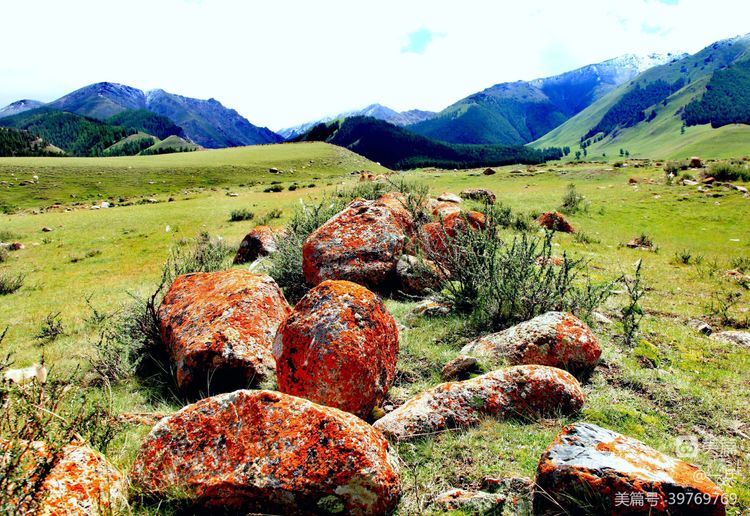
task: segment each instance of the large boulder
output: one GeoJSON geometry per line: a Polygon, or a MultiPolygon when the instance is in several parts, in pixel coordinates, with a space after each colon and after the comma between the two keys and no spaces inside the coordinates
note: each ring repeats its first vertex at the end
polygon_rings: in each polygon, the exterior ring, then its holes
{"type": "Polygon", "coordinates": [[[665,455],[639,441],[592,424],[580,423],[565,427],[542,456],[538,467],[534,500],[535,514],[577,513],[580,501],[584,500],[601,514],[702,515],[725,515],[725,501],[723,492],[701,471],[695,466],[665,455]]]}
{"type": "Polygon", "coordinates": [[[242,241],[234,259],[235,264],[251,263],[261,257],[269,256],[277,251],[277,246],[276,237],[272,229],[268,226],[257,226],[246,235],[242,241]]]}
{"type": "MultiPolygon", "coordinates": [[[[42,483],[37,494],[43,496],[35,514],[52,516],[57,515],[83,516],[115,513],[127,504],[127,487],[124,477],[98,452],[82,444],[72,444],[64,447],[56,460],[45,443],[36,441],[3,441],[0,447],[0,455],[20,453],[23,461],[22,467],[27,468],[31,488],[34,484],[32,479],[51,466],[42,483]]],[[[18,514],[26,514],[29,509],[22,501],[18,501],[18,514]]]]}
{"type": "Polygon", "coordinates": [[[178,385],[188,393],[208,389],[212,392],[223,392],[257,384],[273,374],[275,364],[271,351],[273,341],[279,326],[291,310],[278,286],[270,277],[241,270],[228,270],[219,272],[186,274],[176,278],[163,300],[158,312],[162,337],[174,366],[178,385]]]}
{"type": "Polygon", "coordinates": [[[397,324],[380,298],[362,286],[346,281],[325,281],[307,293],[279,329],[272,351],[276,360],[278,385],[281,392],[303,397],[324,405],[331,406],[367,418],[375,407],[381,404],[395,376],[399,345],[397,324]]]}
{"type": "Polygon", "coordinates": [[[585,375],[591,373],[598,363],[601,355],[601,348],[597,339],[585,323],[570,313],[562,312],[549,312],[500,332],[482,337],[466,345],[461,352],[468,355],[497,357],[507,360],[510,365],[534,364],[551,366],[563,369],[577,375],[585,375]]]}
{"type": "Polygon", "coordinates": [[[474,211],[458,211],[450,213],[438,221],[427,223],[422,226],[419,238],[422,248],[429,259],[440,264],[445,268],[449,268],[453,260],[450,255],[452,251],[451,240],[456,238],[461,232],[465,233],[471,229],[480,230],[486,228],[486,218],[484,214],[474,211]]]}
{"type": "Polygon", "coordinates": [[[303,246],[303,270],[306,282],[313,286],[330,279],[352,281],[375,289],[386,288],[394,281],[396,264],[405,246],[406,234],[400,223],[394,215],[392,209],[375,201],[355,200],[346,208],[328,221],[309,236],[303,246]]]}
{"type": "Polygon", "coordinates": [[[398,279],[399,290],[405,294],[415,296],[422,296],[428,293],[429,291],[438,289],[444,276],[436,264],[429,260],[409,255],[403,255],[397,263],[396,272],[398,279]]]}
{"type": "Polygon", "coordinates": [[[131,472],[131,482],[152,498],[163,499],[176,492],[203,510],[217,509],[237,514],[256,512],[283,514],[338,513],[347,514],[388,514],[396,507],[400,494],[398,465],[385,439],[364,421],[350,414],[278,392],[241,390],[201,400],[160,421],[143,442],[131,472]]]}
{"type": "Polygon", "coordinates": [[[414,230],[414,218],[411,212],[408,208],[411,202],[416,202],[407,195],[399,192],[389,192],[377,199],[377,203],[388,208],[406,235],[412,235],[414,230]]]}
{"type": "Polygon", "coordinates": [[[416,396],[374,423],[374,427],[380,430],[390,439],[401,440],[441,432],[452,428],[473,426],[483,417],[488,416],[500,419],[517,418],[551,417],[563,414],[567,415],[577,413],[583,407],[584,395],[578,382],[572,375],[560,369],[543,366],[518,366],[498,370],[465,381],[440,384],[416,396]]]}

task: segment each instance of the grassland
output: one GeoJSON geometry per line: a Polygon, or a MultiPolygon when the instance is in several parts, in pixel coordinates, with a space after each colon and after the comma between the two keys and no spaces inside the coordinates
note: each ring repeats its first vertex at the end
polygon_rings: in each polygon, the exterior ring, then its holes
{"type": "MultiPolygon", "coordinates": [[[[654,167],[615,169],[599,164],[553,166],[535,173],[510,174],[511,167],[500,168],[495,176],[484,176],[477,170],[447,172],[426,170],[404,173],[404,177],[426,183],[434,194],[472,187],[492,188],[501,202],[520,212],[533,213],[557,208],[567,185],[572,183],[586,198],[588,209],[569,217],[575,227],[590,238],[588,243],[569,235],[557,235],[554,249],[588,259],[590,272],[598,280],[632,272],[635,261],[643,260],[647,291],[643,341],[634,350],[618,343],[618,324],[595,328],[604,348],[603,364],[585,386],[588,401],[580,418],[633,436],[673,456],[678,436],[696,436],[700,442],[699,453],[690,459],[739,500],[731,512],[750,511],[750,404],[750,350],[708,339],[686,326],[687,319],[708,316],[706,308],[718,294],[740,292],[729,314],[740,323],[750,317],[750,291],[724,277],[734,258],[750,256],[750,200],[733,191],[717,189],[713,197],[689,187],[665,185],[663,171],[654,167]],[[620,245],[644,232],[658,245],[658,252],[632,250],[620,245]],[[692,263],[684,265],[675,255],[689,249],[692,263]],[[627,183],[630,176],[640,181],[635,187],[627,183]]],[[[28,365],[43,353],[57,374],[69,374],[78,366],[84,368],[97,343],[97,329],[86,320],[91,314],[86,298],[99,310],[111,313],[130,299],[128,293],[153,291],[171,246],[202,231],[221,236],[234,247],[255,222],[228,223],[231,210],[248,207],[259,216],[278,207],[283,215],[273,223],[283,225],[300,198],[317,198],[344,181],[352,169],[381,170],[348,152],[321,144],[301,144],[135,158],[40,160],[0,160],[0,179],[40,176],[38,188],[16,187],[0,192],[1,201],[24,209],[0,219],[0,229],[27,245],[0,265],[0,273],[25,273],[25,285],[16,293],[0,297],[0,327],[11,327],[0,352],[13,352],[18,366],[28,365]],[[105,210],[39,210],[59,199],[63,202],[125,198],[133,201],[145,196],[174,197],[174,202],[138,203],[105,210]],[[67,334],[48,344],[34,338],[46,314],[59,312],[67,334]],[[262,192],[271,181],[315,183],[315,187],[277,193],[262,192]],[[270,166],[295,173],[269,174],[270,166]]],[[[426,510],[430,497],[449,487],[478,487],[483,475],[532,477],[540,454],[565,421],[556,419],[532,423],[487,421],[473,430],[447,433],[397,448],[403,463],[403,499],[398,513],[415,514],[426,510]]],[[[407,315],[413,304],[389,299],[388,306],[402,325],[399,373],[389,396],[402,399],[438,382],[441,365],[456,356],[469,335],[461,317],[411,320],[407,315]]],[[[154,397],[135,379],[113,388],[111,401],[116,412],[163,412],[178,409],[182,401],[173,396],[154,397]]],[[[127,471],[147,426],[128,427],[110,446],[108,456],[122,469],[127,471]]],[[[618,295],[604,309],[613,316],[625,300],[618,295]]]]}

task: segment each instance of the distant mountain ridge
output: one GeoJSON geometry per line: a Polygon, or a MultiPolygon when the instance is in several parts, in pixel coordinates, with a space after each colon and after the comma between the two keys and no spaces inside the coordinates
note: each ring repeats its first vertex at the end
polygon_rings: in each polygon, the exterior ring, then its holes
{"type": "Polygon", "coordinates": [[[498,84],[460,100],[439,113],[435,117],[409,126],[410,130],[428,137],[452,143],[483,144],[524,144],[536,140],[584,109],[603,96],[653,66],[681,58],[672,54],[640,56],[630,54],[547,78],[498,84]]]}
{"type": "Polygon", "coordinates": [[[358,116],[370,117],[381,120],[399,126],[404,126],[420,122],[435,116],[435,112],[414,109],[402,112],[398,112],[380,104],[376,103],[368,106],[362,109],[343,113],[291,127],[282,129],[278,133],[286,139],[290,139],[305,133],[318,124],[340,119],[358,116]]]}
{"type": "Polygon", "coordinates": [[[602,97],[582,111],[532,144],[537,147],[568,146],[585,157],[592,156],[617,155],[626,150],[630,156],[677,159],[698,155],[721,158],[746,155],[750,138],[750,94],[750,34],[716,42],[693,54],[682,59],[651,68],[602,97]]]}
{"type": "Polygon", "coordinates": [[[106,120],[125,111],[136,110],[146,110],[168,118],[183,130],[186,137],[194,143],[207,148],[218,148],[282,142],[283,138],[266,128],[253,125],[236,111],[225,107],[215,99],[201,100],[168,93],[163,90],[154,90],[147,92],[125,85],[107,82],[101,82],[84,87],[47,104],[36,101],[18,101],[0,110],[0,116],[10,116],[43,106],[55,110],[65,111],[100,120],[106,120]]]}

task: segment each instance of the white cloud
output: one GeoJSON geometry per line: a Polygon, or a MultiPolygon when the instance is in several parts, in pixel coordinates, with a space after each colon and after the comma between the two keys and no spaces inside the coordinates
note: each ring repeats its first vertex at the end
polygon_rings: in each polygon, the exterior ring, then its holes
{"type": "Polygon", "coordinates": [[[708,10],[703,0],[680,0],[676,6],[659,0],[591,0],[504,2],[493,0],[382,0],[376,3],[359,0],[289,0],[270,2],[247,0],[132,0],[126,3],[109,0],[4,0],[0,6],[0,43],[6,51],[0,64],[0,105],[25,97],[48,101],[84,85],[103,80],[121,82],[145,89],[156,88],[199,98],[213,97],[241,112],[254,123],[277,128],[377,102],[396,108],[440,109],[466,95],[500,82],[545,76],[631,52],[696,51],[716,40],[746,32],[750,5],[740,0],[713,0],[708,10]],[[423,28],[438,35],[419,53],[401,52],[410,35],[423,28]]]}

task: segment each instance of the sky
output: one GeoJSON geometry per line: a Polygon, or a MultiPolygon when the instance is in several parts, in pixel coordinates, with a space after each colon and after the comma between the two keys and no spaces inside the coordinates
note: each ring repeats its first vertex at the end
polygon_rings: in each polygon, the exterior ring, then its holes
{"type": "Polygon", "coordinates": [[[48,102],[85,85],[102,81],[119,82],[146,90],[158,88],[185,96],[216,99],[247,117],[252,123],[275,130],[377,103],[399,110],[413,109],[439,110],[468,95],[498,83],[549,76],[625,54],[695,52],[717,40],[750,32],[750,1],[735,0],[687,0],[449,0],[263,0],[0,0],[0,107],[24,97],[48,102]]]}

